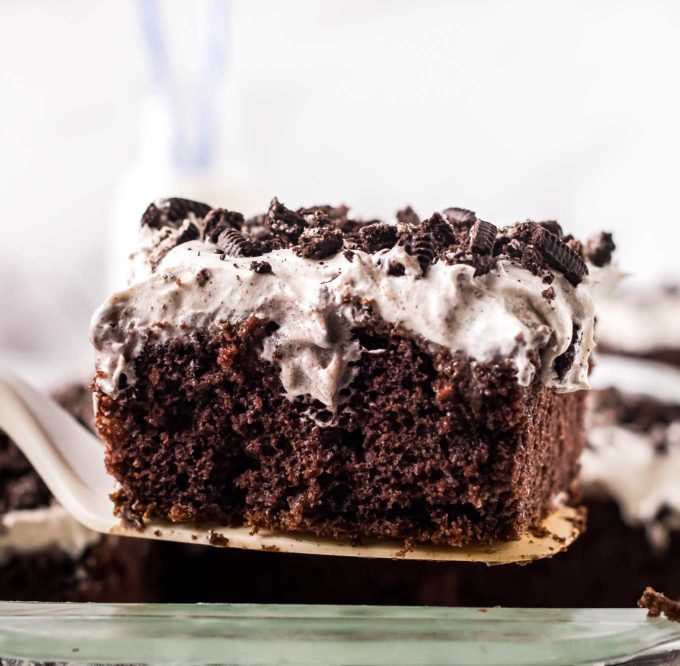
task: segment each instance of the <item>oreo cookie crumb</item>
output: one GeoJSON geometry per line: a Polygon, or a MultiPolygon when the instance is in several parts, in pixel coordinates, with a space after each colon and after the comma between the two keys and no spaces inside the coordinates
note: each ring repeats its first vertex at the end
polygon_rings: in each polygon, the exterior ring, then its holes
{"type": "Polygon", "coordinates": [[[215,208],[210,211],[205,218],[204,237],[215,243],[222,232],[229,228],[232,228],[240,231],[244,223],[244,218],[241,213],[229,211],[221,208],[215,208]]]}
{"type": "Polygon", "coordinates": [[[481,255],[492,255],[497,233],[497,227],[491,223],[481,220],[476,220],[472,228],[470,235],[470,250],[475,253],[481,255]]]}
{"type": "Polygon", "coordinates": [[[318,260],[325,259],[338,253],[341,249],[343,245],[343,239],[342,232],[338,229],[320,227],[318,228],[309,230],[302,235],[298,245],[292,249],[299,257],[318,260]]]}
{"type": "Polygon", "coordinates": [[[569,369],[573,365],[575,358],[575,349],[579,336],[580,328],[577,324],[573,323],[572,332],[572,336],[570,344],[566,351],[555,359],[553,364],[553,368],[559,380],[563,379],[569,369]]]}
{"type": "Polygon", "coordinates": [[[412,246],[412,253],[419,265],[423,276],[427,274],[429,267],[433,262],[434,258],[434,246],[432,238],[429,232],[423,229],[416,232],[413,237],[412,246]]]}
{"type": "Polygon", "coordinates": [[[531,238],[533,242],[551,267],[563,273],[567,279],[573,286],[577,286],[588,271],[585,262],[571,247],[557,236],[537,224],[531,238]]]}
{"type": "Polygon", "coordinates": [[[590,237],[586,241],[584,251],[585,257],[589,262],[598,267],[603,267],[609,264],[612,258],[612,254],[616,247],[611,233],[605,232],[600,233],[590,237]]]}
{"type": "Polygon", "coordinates": [[[543,221],[537,223],[545,229],[561,238],[565,235],[564,234],[561,225],[557,221],[553,220],[543,221]]]}
{"type": "Polygon", "coordinates": [[[398,262],[395,262],[390,265],[388,269],[388,275],[396,277],[400,277],[405,275],[405,269],[404,265],[398,262]]]}
{"type": "Polygon", "coordinates": [[[552,300],[554,299],[556,294],[555,293],[554,287],[551,286],[543,291],[542,292],[542,296],[547,300],[552,300]]]}
{"type": "Polygon", "coordinates": [[[456,244],[456,233],[450,222],[440,213],[434,213],[430,218],[422,222],[421,228],[427,231],[430,235],[434,244],[435,254],[441,254],[452,247],[456,244]]]}
{"type": "Polygon", "coordinates": [[[397,228],[393,225],[382,223],[377,223],[365,226],[359,230],[358,235],[359,239],[358,243],[361,249],[369,253],[374,253],[383,250],[389,250],[396,244],[398,237],[397,228]]]}
{"type": "Polygon", "coordinates": [[[270,263],[266,261],[253,261],[250,265],[250,269],[256,273],[261,274],[271,274],[273,271],[270,263]]]}
{"type": "Polygon", "coordinates": [[[464,224],[473,223],[476,218],[475,212],[463,208],[455,207],[450,207],[441,212],[447,219],[453,223],[464,224]]]}
{"type": "Polygon", "coordinates": [[[225,256],[234,257],[252,257],[261,254],[255,246],[253,242],[248,239],[235,229],[231,228],[226,228],[219,236],[216,244],[218,248],[223,252],[225,256]]]}
{"type": "Polygon", "coordinates": [[[198,272],[196,277],[196,281],[199,287],[204,287],[210,280],[212,276],[211,272],[207,268],[203,268],[198,272]]]}
{"type": "Polygon", "coordinates": [[[200,232],[197,226],[187,218],[178,229],[174,229],[167,227],[160,232],[160,239],[149,255],[149,262],[154,272],[162,260],[169,252],[179,245],[193,240],[197,240],[200,236],[200,232]]]}
{"type": "Polygon", "coordinates": [[[306,218],[294,211],[289,209],[274,196],[270,204],[266,217],[265,224],[274,235],[282,237],[286,242],[292,245],[297,243],[302,233],[308,225],[306,218]]]}
{"type": "Polygon", "coordinates": [[[198,218],[204,218],[212,208],[206,204],[188,199],[177,197],[173,197],[159,200],[149,205],[141,218],[141,225],[159,229],[164,226],[177,226],[177,223],[183,221],[191,214],[198,218]]]}
{"type": "Polygon", "coordinates": [[[418,225],[421,221],[420,217],[416,213],[411,206],[406,206],[405,208],[398,211],[396,215],[397,220],[400,224],[411,225],[418,225]]]}

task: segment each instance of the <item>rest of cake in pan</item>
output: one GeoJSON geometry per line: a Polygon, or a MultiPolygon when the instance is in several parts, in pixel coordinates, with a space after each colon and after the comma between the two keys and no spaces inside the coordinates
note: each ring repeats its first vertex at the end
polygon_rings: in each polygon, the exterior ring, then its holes
{"type": "Polygon", "coordinates": [[[499,229],[464,209],[452,208],[422,220],[409,208],[398,213],[396,224],[352,219],[347,208],[323,206],[290,210],[274,199],[267,213],[247,220],[241,214],[182,199],[165,199],[150,205],[142,219],[140,250],[134,255],[131,286],[111,296],[94,315],[91,334],[96,353],[97,428],[107,445],[107,467],[121,485],[114,498],[120,515],[131,521],[160,518],[181,522],[216,522],[351,538],[382,537],[450,544],[516,539],[572,492],[584,442],[583,413],[594,324],[592,289],[611,257],[612,239],[604,233],[583,245],[552,223],[523,222],[499,229]]]}
{"type": "MultiPolygon", "coordinates": [[[[156,599],[158,581],[154,568],[149,568],[151,554],[159,545],[148,542],[100,535],[82,526],[56,501],[23,454],[5,434],[0,431],[0,600],[23,601],[142,601],[156,599]]],[[[81,386],[70,386],[58,393],[55,398],[86,427],[94,428],[90,393],[81,386]]]]}

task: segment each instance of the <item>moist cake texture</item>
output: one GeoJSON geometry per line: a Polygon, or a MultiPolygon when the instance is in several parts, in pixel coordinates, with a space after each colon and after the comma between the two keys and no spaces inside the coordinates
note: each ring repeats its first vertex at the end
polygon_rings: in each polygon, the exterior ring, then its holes
{"type": "Polygon", "coordinates": [[[93,317],[91,336],[96,352],[95,392],[98,430],[107,444],[107,466],[121,484],[114,497],[120,516],[133,522],[159,516],[173,521],[218,522],[357,538],[374,536],[454,544],[517,538],[573,491],[583,443],[583,389],[587,388],[594,318],[591,290],[601,280],[611,256],[611,240],[601,235],[583,246],[553,222],[524,222],[499,229],[466,210],[453,207],[422,221],[410,207],[398,213],[396,224],[353,219],[346,207],[321,206],[290,210],[274,199],[267,213],[247,220],[241,214],[178,198],[155,201],[142,217],[140,249],[132,257],[133,273],[129,287],[109,298],[93,317]]]}

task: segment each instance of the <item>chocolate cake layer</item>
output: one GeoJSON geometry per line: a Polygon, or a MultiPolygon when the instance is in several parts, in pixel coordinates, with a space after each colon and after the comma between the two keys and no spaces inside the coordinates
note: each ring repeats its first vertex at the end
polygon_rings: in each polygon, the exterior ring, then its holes
{"type": "Polygon", "coordinates": [[[345,207],[318,206],[291,211],[274,198],[267,213],[246,221],[241,214],[180,199],[152,203],[142,219],[142,239],[130,287],[112,296],[93,317],[92,337],[97,353],[96,394],[99,431],[107,444],[107,466],[121,485],[115,496],[119,514],[132,522],[155,516],[181,522],[222,522],[355,538],[374,536],[452,544],[517,538],[572,492],[583,442],[583,388],[587,388],[594,319],[591,292],[610,257],[611,238],[599,238],[584,247],[553,222],[523,222],[500,229],[465,209],[451,208],[422,221],[410,208],[399,212],[396,224],[352,219],[345,207]]]}
{"type": "Polygon", "coordinates": [[[197,332],[193,343],[174,341],[149,350],[139,357],[135,387],[113,398],[99,394],[99,428],[108,443],[108,468],[122,484],[115,498],[122,514],[196,522],[219,521],[353,537],[365,535],[406,538],[458,544],[469,540],[514,539],[550,509],[556,494],[570,489],[583,443],[581,393],[557,394],[536,383],[528,388],[518,386],[510,363],[481,366],[442,352],[432,356],[412,338],[392,328],[363,328],[355,334],[375,351],[361,363],[344,409],[336,415],[304,400],[290,401],[282,392],[275,368],[259,359],[262,345],[271,327],[253,318],[235,330],[226,326],[220,335],[204,336],[197,332]]]}

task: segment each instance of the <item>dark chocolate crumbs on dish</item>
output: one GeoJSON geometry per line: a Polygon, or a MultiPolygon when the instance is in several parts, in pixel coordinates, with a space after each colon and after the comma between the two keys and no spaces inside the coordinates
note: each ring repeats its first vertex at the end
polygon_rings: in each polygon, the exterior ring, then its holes
{"type": "Polygon", "coordinates": [[[266,261],[253,261],[250,265],[250,270],[256,273],[261,274],[271,274],[273,271],[270,263],[266,261]]]}
{"type": "Polygon", "coordinates": [[[208,541],[210,545],[218,547],[228,547],[229,543],[229,539],[222,534],[221,533],[210,530],[208,534],[208,541]]]}
{"type": "Polygon", "coordinates": [[[598,267],[603,267],[609,264],[612,258],[612,254],[616,247],[611,233],[605,232],[601,232],[596,235],[588,238],[585,243],[584,252],[586,258],[589,262],[598,267]]]}
{"type": "Polygon", "coordinates": [[[669,620],[675,622],[680,622],[680,601],[675,601],[669,598],[662,593],[658,592],[651,587],[647,587],[638,602],[638,606],[648,610],[648,617],[659,617],[662,613],[669,620]]]}

